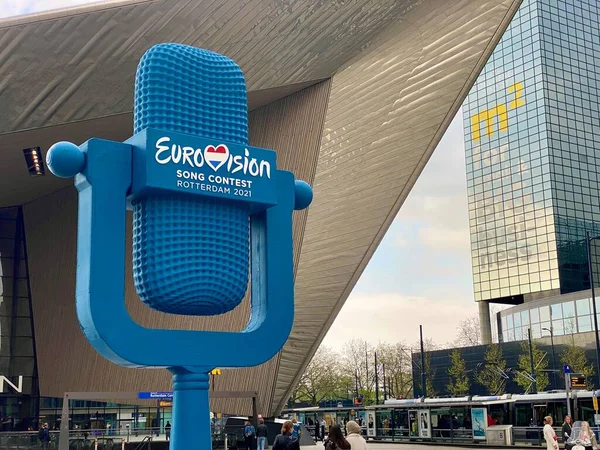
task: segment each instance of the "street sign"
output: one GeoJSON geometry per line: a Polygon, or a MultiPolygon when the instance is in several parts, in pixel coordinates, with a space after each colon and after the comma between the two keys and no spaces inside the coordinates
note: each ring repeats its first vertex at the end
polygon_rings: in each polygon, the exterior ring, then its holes
{"type": "Polygon", "coordinates": [[[571,365],[565,364],[563,367],[564,374],[568,374],[572,372],[572,370],[570,366],[571,365]]]}
{"type": "Polygon", "coordinates": [[[139,392],[138,394],[138,398],[141,399],[172,399],[173,397],[173,392],[139,392]]]}

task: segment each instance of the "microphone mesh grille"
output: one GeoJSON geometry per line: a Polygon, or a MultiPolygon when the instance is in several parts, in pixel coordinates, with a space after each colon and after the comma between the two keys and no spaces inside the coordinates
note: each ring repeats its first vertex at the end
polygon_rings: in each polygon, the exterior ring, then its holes
{"type": "MultiPolygon", "coordinates": [[[[213,315],[225,313],[236,307],[242,300],[247,289],[249,266],[249,221],[247,205],[241,203],[218,201],[213,198],[188,194],[171,194],[167,195],[151,195],[133,202],[134,224],[133,269],[135,285],[139,296],[148,306],[166,313],[193,315],[213,315]]],[[[136,77],[134,109],[134,134],[149,127],[242,144],[248,144],[246,87],[242,71],[230,58],[209,51],[179,44],[160,44],[149,49],[140,61],[136,77]]]]}

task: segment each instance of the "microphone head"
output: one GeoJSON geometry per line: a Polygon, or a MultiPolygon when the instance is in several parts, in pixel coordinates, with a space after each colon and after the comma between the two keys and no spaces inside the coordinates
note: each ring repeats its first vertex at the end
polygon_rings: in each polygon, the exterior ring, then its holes
{"type": "MultiPolygon", "coordinates": [[[[216,315],[230,311],[240,304],[247,290],[249,271],[249,210],[245,203],[183,193],[163,194],[149,194],[133,200],[133,275],[138,296],[151,308],[167,313],[190,315],[216,315]]],[[[199,136],[210,139],[248,145],[247,98],[244,76],[238,65],[227,57],[205,50],[179,44],[161,44],[150,48],[140,60],[136,77],[134,109],[134,133],[150,128],[199,136]]]]}

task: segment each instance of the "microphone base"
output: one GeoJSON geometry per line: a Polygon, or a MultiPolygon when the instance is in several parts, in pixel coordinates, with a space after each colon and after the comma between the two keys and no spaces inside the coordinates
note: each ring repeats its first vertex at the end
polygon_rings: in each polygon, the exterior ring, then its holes
{"type": "Polygon", "coordinates": [[[212,439],[210,421],[209,386],[209,373],[191,373],[179,368],[172,368],[173,376],[173,398],[171,439],[170,450],[187,450],[191,449],[206,450],[212,450],[212,439]]]}

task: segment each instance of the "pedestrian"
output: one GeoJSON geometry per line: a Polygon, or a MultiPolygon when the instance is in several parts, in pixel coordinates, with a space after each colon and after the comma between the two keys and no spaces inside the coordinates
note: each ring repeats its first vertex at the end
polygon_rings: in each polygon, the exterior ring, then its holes
{"type": "Polygon", "coordinates": [[[301,424],[294,418],[292,421],[293,426],[292,437],[299,440],[301,435],[301,424]]]}
{"type": "Polygon", "coordinates": [[[254,450],[255,446],[256,432],[255,428],[248,419],[245,423],[244,432],[245,442],[247,450],[254,450]]]}
{"type": "Polygon", "coordinates": [[[277,436],[273,444],[272,450],[300,450],[299,440],[292,437],[293,425],[292,421],[285,421],[281,429],[281,434],[277,435],[277,436]]]}
{"type": "Polygon", "coordinates": [[[320,425],[321,431],[320,436],[322,441],[324,442],[325,438],[326,422],[324,418],[322,418],[320,425]]]}
{"type": "Polygon", "coordinates": [[[350,442],[351,450],[367,450],[366,441],[361,435],[361,428],[356,421],[348,421],[346,424],[347,437],[346,439],[349,444],[350,442]]]}
{"type": "Polygon", "coordinates": [[[256,435],[257,435],[257,449],[260,450],[265,450],[268,434],[268,429],[264,422],[264,418],[260,417],[256,435]]]}
{"type": "Polygon", "coordinates": [[[546,442],[546,446],[547,450],[558,450],[559,446],[558,447],[557,437],[555,432],[552,426],[553,420],[551,416],[545,416],[544,421],[543,434],[546,442]]]}
{"type": "Polygon", "coordinates": [[[587,450],[596,450],[598,447],[594,432],[592,431],[588,422],[584,420],[581,425],[581,430],[577,439],[583,447],[587,450]]]}
{"type": "Polygon", "coordinates": [[[330,426],[328,437],[325,442],[325,450],[351,450],[351,445],[345,438],[341,429],[339,425],[335,424],[330,426]]]}
{"type": "Polygon", "coordinates": [[[43,450],[48,450],[49,448],[50,439],[50,435],[48,423],[44,423],[42,428],[39,430],[38,437],[42,446],[43,450]]]}
{"type": "Polygon", "coordinates": [[[566,444],[571,434],[572,430],[571,417],[567,414],[564,419],[564,422],[562,428],[562,434],[563,442],[566,444]]]}
{"type": "Polygon", "coordinates": [[[170,440],[171,430],[171,426],[170,421],[168,421],[165,426],[166,440],[168,441],[170,440]]]}

